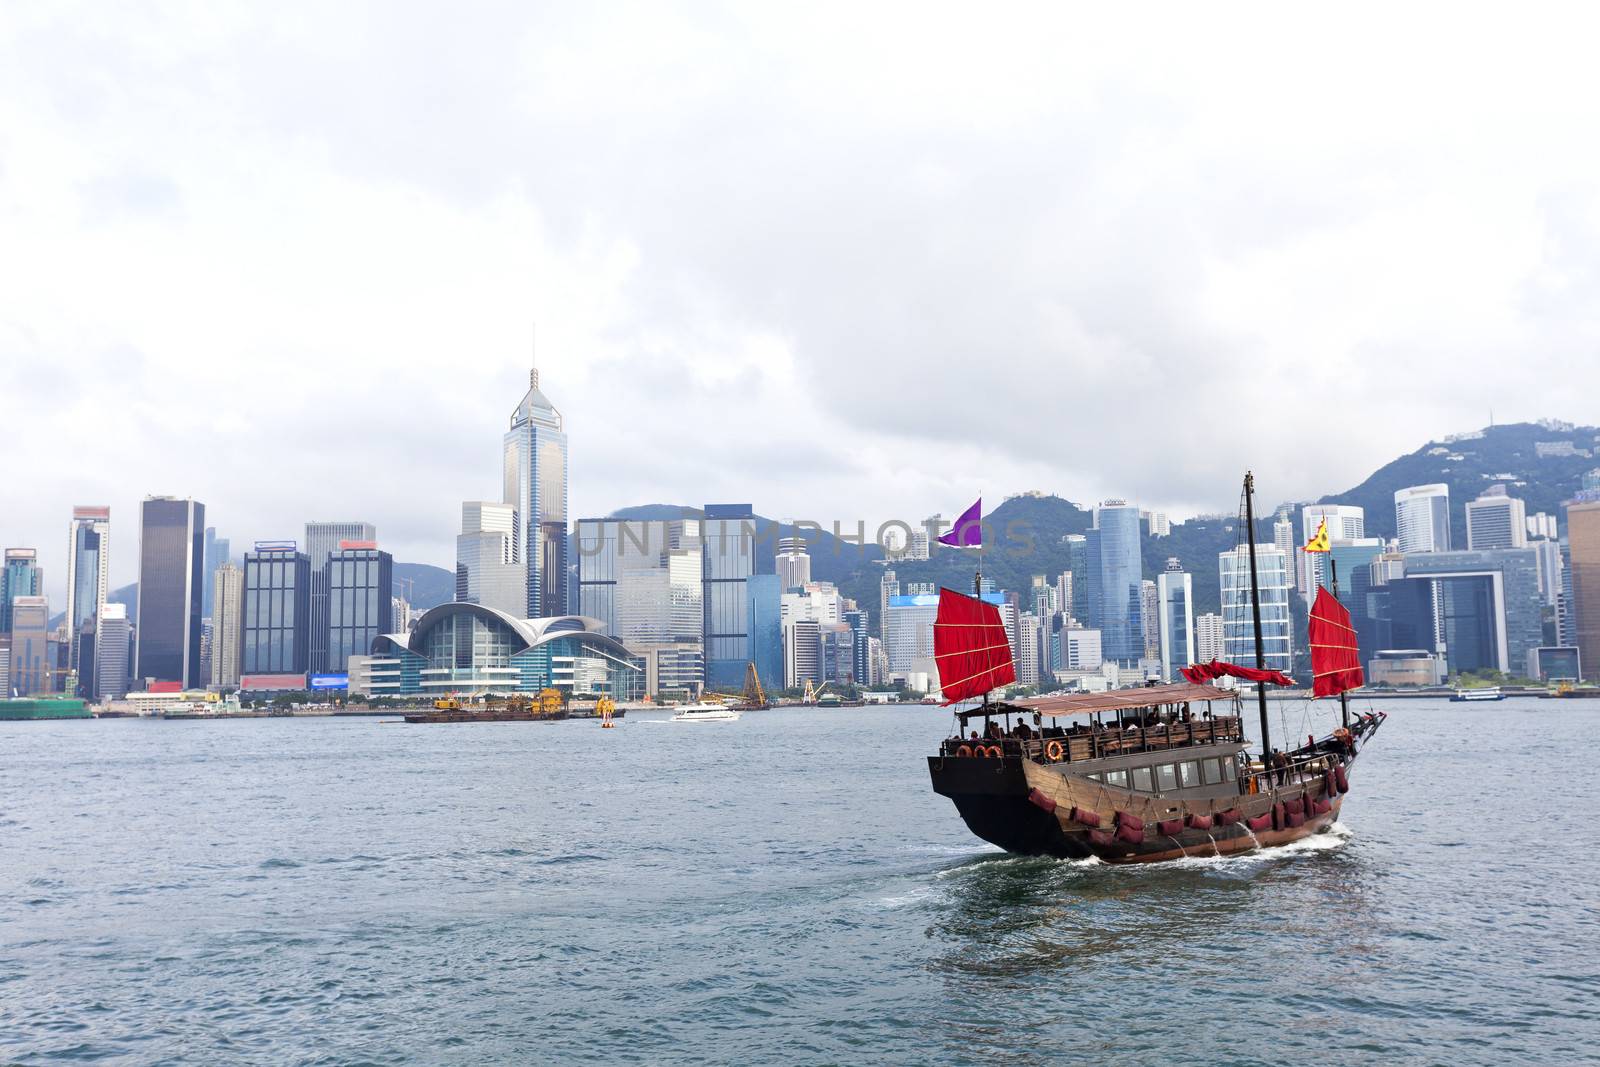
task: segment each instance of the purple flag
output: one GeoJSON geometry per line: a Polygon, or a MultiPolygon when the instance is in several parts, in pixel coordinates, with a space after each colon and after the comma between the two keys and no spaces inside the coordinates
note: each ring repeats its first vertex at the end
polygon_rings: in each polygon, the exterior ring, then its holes
{"type": "Polygon", "coordinates": [[[956,521],[951,531],[937,539],[942,544],[953,547],[963,547],[982,546],[981,509],[981,496],[956,521]]]}

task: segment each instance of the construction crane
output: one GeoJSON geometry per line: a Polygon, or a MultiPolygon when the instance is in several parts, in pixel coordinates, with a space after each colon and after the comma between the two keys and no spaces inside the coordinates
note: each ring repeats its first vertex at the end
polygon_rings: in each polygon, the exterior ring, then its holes
{"type": "Polygon", "coordinates": [[[743,702],[747,707],[756,708],[764,708],[768,706],[768,701],[762,685],[756,665],[752,662],[747,662],[743,694],[743,702]]]}
{"type": "Polygon", "coordinates": [[[805,683],[802,699],[802,703],[806,705],[815,705],[819,700],[830,683],[824,682],[821,687],[814,688],[811,680],[807,679],[805,683]]]}

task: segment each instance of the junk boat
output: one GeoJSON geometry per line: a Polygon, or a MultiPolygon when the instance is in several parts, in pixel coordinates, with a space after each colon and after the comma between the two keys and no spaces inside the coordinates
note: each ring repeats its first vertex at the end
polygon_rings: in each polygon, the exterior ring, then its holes
{"type": "MultiPolygon", "coordinates": [[[[1323,830],[1338,819],[1355,757],[1387,718],[1382,711],[1352,716],[1345,693],[1364,682],[1349,612],[1337,600],[1337,572],[1333,571],[1333,590],[1320,588],[1309,617],[1314,697],[1339,696],[1341,726],[1284,753],[1271,747],[1265,685],[1294,685],[1293,680],[1265,665],[1255,547],[1252,476],[1245,476],[1244,524],[1248,540],[1256,667],[1217,662],[1186,667],[1183,682],[1093,693],[1055,694],[991,703],[990,693],[1016,680],[1009,645],[997,606],[942,588],[934,629],[935,658],[946,705],[982,701],[956,711],[957,730],[928,761],[934,791],[951,799],[972,833],[1012,853],[1133,863],[1225,854],[1286,845],[1323,830]],[[1253,756],[1243,731],[1240,694],[1211,684],[1224,676],[1255,683],[1263,744],[1253,756]],[[969,729],[980,718],[983,730],[969,729]]],[[[1321,529],[1306,551],[1329,551],[1321,529]]]]}

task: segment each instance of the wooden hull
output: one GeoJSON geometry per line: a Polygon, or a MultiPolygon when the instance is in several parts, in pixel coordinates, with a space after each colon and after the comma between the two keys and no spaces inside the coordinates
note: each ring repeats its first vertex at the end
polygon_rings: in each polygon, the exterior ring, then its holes
{"type": "Polygon", "coordinates": [[[935,791],[950,798],[972,833],[1012,853],[1074,859],[1094,858],[1117,864],[1166,861],[1190,856],[1217,856],[1287,845],[1324,830],[1338,818],[1343,797],[1333,794],[1328,812],[1307,818],[1301,826],[1250,832],[1242,822],[1200,830],[1186,828],[1169,837],[1149,830],[1141,843],[1131,843],[1118,839],[1102,845],[1090,839],[1091,828],[1072,819],[1073,807],[1090,809],[1102,815],[1101,831],[1111,831],[1113,811],[1125,811],[1150,823],[1235,809],[1248,818],[1269,812],[1277,801],[1299,802],[1308,791],[1314,801],[1323,797],[1321,779],[1291,784],[1275,793],[1246,795],[1200,801],[1158,797],[1117,789],[1015,756],[996,759],[929,756],[929,765],[935,791]],[[1036,793],[1055,805],[1052,812],[1029,798],[1036,793]]]}

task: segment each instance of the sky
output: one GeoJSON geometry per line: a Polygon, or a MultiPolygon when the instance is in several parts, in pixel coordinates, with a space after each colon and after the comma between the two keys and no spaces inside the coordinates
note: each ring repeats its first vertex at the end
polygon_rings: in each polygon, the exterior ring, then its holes
{"type": "Polygon", "coordinates": [[[500,438],[534,359],[570,433],[573,516],[644,503],[752,502],[762,514],[830,523],[956,514],[973,499],[1041,489],[1085,503],[1115,495],[1180,516],[1233,509],[1248,466],[1268,503],[1348,489],[1384,462],[1445,434],[1545,416],[1592,425],[1600,372],[1600,69],[1591,56],[1598,15],[1581,6],[1343,5],[1337,11],[1276,5],[898,4],[713,5],[349,4],[9,4],[0,7],[0,542],[37,547],[59,602],[73,504],[110,504],[114,585],[135,580],[138,501],[149,493],[196,497],[237,551],[254,539],[299,537],[306,519],[370,520],[398,559],[451,566],[461,501],[498,495],[500,438]]]}

